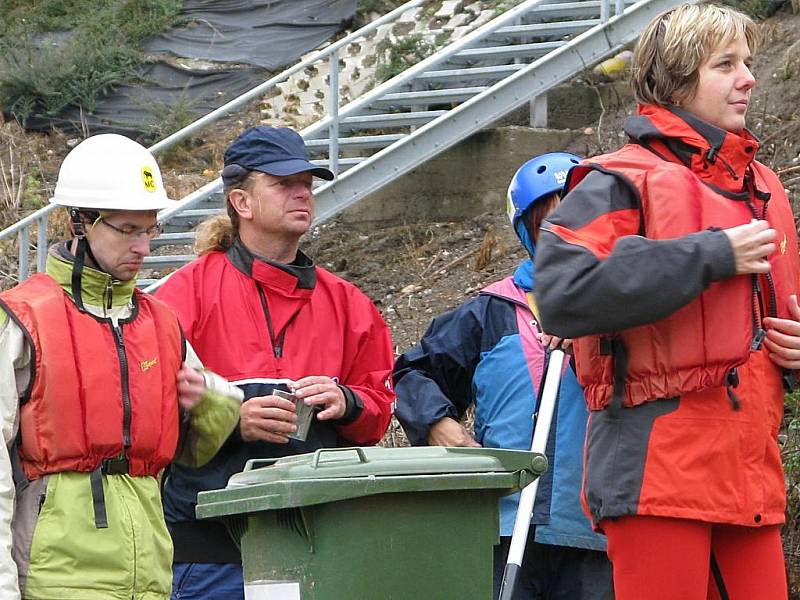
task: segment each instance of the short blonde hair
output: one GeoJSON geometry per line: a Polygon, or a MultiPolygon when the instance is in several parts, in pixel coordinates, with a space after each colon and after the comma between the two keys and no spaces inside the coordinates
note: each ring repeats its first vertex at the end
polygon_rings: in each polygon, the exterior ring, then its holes
{"type": "Polygon", "coordinates": [[[632,87],[637,102],[656,105],[680,104],[691,99],[695,96],[699,79],[699,69],[715,50],[743,37],[746,41],[751,52],[755,52],[760,42],[759,30],[750,17],[730,7],[711,4],[685,4],[661,13],[648,24],[641,36],[634,53],[632,69],[632,87]]]}

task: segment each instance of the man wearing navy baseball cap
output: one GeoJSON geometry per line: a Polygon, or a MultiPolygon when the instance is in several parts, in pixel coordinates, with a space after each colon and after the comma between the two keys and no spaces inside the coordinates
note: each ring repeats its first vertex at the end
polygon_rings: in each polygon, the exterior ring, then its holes
{"type": "Polygon", "coordinates": [[[241,387],[246,399],[241,406],[239,427],[208,466],[198,469],[173,466],[164,481],[164,509],[175,547],[173,599],[190,600],[244,599],[240,551],[221,522],[195,520],[194,513],[198,491],[225,487],[230,476],[242,470],[248,459],[286,456],[313,451],[317,448],[375,444],[382,438],[390,420],[394,399],[391,381],[393,354],[389,330],[372,302],[353,285],[315,265],[299,248],[301,236],[308,231],[314,216],[313,177],[333,181],[334,173],[311,162],[302,137],[291,129],[264,126],[247,129],[226,149],[222,175],[227,212],[206,222],[198,229],[196,249],[200,257],[173,274],[157,294],[175,309],[188,340],[206,366],[241,387]],[[298,440],[296,402],[313,408],[314,416],[306,438],[298,440]],[[274,395],[276,391],[293,393],[294,399],[274,395]]]}
{"type": "Polygon", "coordinates": [[[335,177],[327,168],[317,166],[310,162],[307,149],[301,136],[290,128],[277,128],[265,126],[251,128],[242,133],[227,149],[224,156],[225,168],[222,178],[226,178],[226,172],[235,171],[239,168],[266,173],[275,176],[285,176],[307,171],[317,177],[330,181],[335,177]]]}

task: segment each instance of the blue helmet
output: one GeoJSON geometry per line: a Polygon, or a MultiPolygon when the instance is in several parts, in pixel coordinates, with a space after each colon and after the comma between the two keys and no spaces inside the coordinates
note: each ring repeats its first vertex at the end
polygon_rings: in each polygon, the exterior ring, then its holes
{"type": "Polygon", "coordinates": [[[549,198],[552,194],[562,191],[569,171],[574,166],[580,163],[582,159],[575,155],[564,152],[556,152],[541,155],[528,161],[521,166],[514,175],[509,186],[507,196],[507,212],[511,221],[514,226],[528,207],[535,202],[543,198],[549,198]]]}
{"type": "Polygon", "coordinates": [[[514,175],[509,186],[507,196],[507,212],[515,232],[531,257],[534,257],[535,249],[533,239],[528,228],[521,218],[525,211],[536,201],[549,198],[554,194],[563,190],[569,170],[580,162],[581,158],[573,154],[561,152],[543,154],[524,163],[514,175]]]}

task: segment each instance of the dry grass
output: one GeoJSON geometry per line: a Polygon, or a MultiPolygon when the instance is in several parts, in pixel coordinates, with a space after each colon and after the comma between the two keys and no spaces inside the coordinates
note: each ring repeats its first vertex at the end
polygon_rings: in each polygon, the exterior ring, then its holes
{"type": "MultiPolygon", "coordinates": [[[[49,136],[26,133],[19,125],[13,122],[0,123],[0,230],[7,228],[22,217],[44,205],[52,194],[57,172],[57,166],[68,149],[61,135],[56,132],[49,136]]],[[[17,283],[18,237],[15,235],[0,241],[0,289],[5,289],[17,283]]],[[[56,217],[48,225],[48,238],[64,234],[63,219],[56,217]]],[[[36,231],[34,227],[30,238],[35,239],[36,231]]]]}

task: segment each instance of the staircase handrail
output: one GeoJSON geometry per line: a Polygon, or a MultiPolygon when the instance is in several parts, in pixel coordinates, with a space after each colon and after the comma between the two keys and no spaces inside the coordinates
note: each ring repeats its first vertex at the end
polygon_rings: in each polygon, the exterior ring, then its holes
{"type": "MultiPolygon", "coordinates": [[[[403,85],[434,66],[445,61],[462,50],[479,41],[488,34],[515,21],[536,5],[552,4],[555,0],[525,0],[516,6],[491,20],[412,66],[404,70],[399,74],[377,86],[365,94],[345,105],[336,116],[336,120],[340,120],[368,105],[377,98],[403,85]]],[[[306,127],[300,132],[304,139],[309,139],[333,124],[334,117],[326,116],[306,127]]],[[[611,0],[601,0],[601,6],[606,7],[604,13],[608,15],[611,0]]]]}
{"type": "MultiPolygon", "coordinates": [[[[389,155],[401,152],[412,152],[420,164],[450,146],[442,144],[427,156],[415,146],[418,139],[446,121],[457,121],[461,119],[467,122],[479,123],[483,126],[496,120],[500,115],[479,115],[481,100],[504,89],[518,89],[520,93],[520,102],[524,102],[524,90],[527,80],[536,70],[552,64],[562,55],[575,52],[585,40],[592,39],[602,28],[615,27],[623,15],[637,18],[640,31],[655,16],[652,12],[653,5],[657,5],[660,0],[639,0],[605,21],[580,34],[571,40],[569,44],[556,49],[543,56],[486,90],[470,98],[434,121],[422,125],[406,137],[370,156],[370,160],[357,164],[333,181],[325,182],[316,189],[317,204],[315,224],[319,224],[330,218],[338,211],[352,203],[338,204],[335,212],[328,209],[320,199],[332,189],[335,196],[338,191],[348,188],[351,179],[356,178],[364,169],[381,169],[380,161],[389,155]]],[[[369,188],[359,187],[359,198],[374,192],[379,186],[369,188]]],[[[584,67],[588,67],[592,59],[587,60],[581,56],[584,67]]],[[[609,46],[606,50],[618,50],[621,46],[609,46]]],[[[400,175],[414,167],[394,173],[400,175]]],[[[699,0],[683,0],[694,4],[699,0]]],[[[559,83],[554,77],[552,83],[559,83]]]]}
{"type": "MultiPolygon", "coordinates": [[[[337,53],[339,49],[369,34],[382,25],[395,19],[405,12],[423,4],[424,0],[410,0],[395,9],[331,44],[315,52],[310,56],[202,117],[150,146],[148,150],[155,155],[185,139],[199,130],[238,109],[256,97],[288,79],[293,75],[308,66],[337,53]]],[[[0,231],[0,241],[18,232],[22,235],[19,252],[19,265],[25,269],[20,268],[18,273],[20,281],[27,277],[27,252],[24,247],[28,244],[31,225],[38,221],[40,228],[46,228],[49,214],[58,207],[53,204],[49,204],[0,231]]],[[[159,221],[164,221],[177,212],[200,202],[218,190],[211,184],[202,187],[181,200],[176,207],[163,211],[159,215],[159,221]]],[[[45,251],[37,242],[36,255],[37,264],[40,268],[44,265],[45,251]]],[[[215,180],[212,184],[221,190],[221,180],[215,180]]],[[[43,237],[40,232],[38,237],[40,242],[43,237]]]]}
{"type": "MultiPolygon", "coordinates": [[[[535,5],[552,3],[554,0],[527,0],[478,28],[429,57],[410,67],[398,75],[374,88],[356,100],[351,101],[339,110],[335,119],[327,116],[298,132],[304,139],[308,139],[323,130],[337,124],[341,120],[386,93],[402,85],[418,74],[445,60],[461,50],[479,41],[483,36],[512,22],[535,5]]],[[[159,215],[159,221],[166,221],[168,217],[182,211],[191,209],[222,189],[221,179],[219,178],[179,201],[178,205],[170,209],[167,216],[163,211],[159,215]]],[[[601,5],[606,7],[603,12],[607,15],[611,0],[601,0],[601,5]]],[[[622,0],[617,0],[617,7],[622,6],[622,0]]]]}
{"type": "Polygon", "coordinates": [[[356,40],[365,36],[382,25],[395,19],[406,11],[423,4],[424,0],[410,0],[399,7],[353,32],[341,39],[317,51],[307,58],[216,109],[191,123],[180,130],[171,134],[153,145],[148,149],[154,154],[158,153],[193,134],[198,130],[240,108],[253,99],[264,94],[270,89],[283,82],[296,73],[336,52],[356,40]]]}

